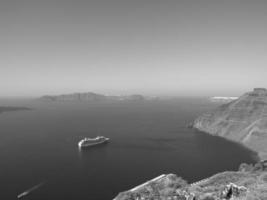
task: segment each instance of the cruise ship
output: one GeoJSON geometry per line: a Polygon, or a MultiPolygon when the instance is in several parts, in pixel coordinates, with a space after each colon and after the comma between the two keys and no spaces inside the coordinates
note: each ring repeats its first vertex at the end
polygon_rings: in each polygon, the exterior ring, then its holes
{"type": "Polygon", "coordinates": [[[98,136],[94,138],[85,138],[81,140],[78,144],[78,147],[81,148],[87,148],[97,145],[107,143],[109,140],[110,139],[103,136],[98,136]]]}

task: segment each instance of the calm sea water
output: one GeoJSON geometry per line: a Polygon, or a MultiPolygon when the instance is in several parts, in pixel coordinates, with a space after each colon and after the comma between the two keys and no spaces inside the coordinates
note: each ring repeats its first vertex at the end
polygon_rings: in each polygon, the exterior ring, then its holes
{"type": "Polygon", "coordinates": [[[202,99],[179,99],[171,101],[128,103],[94,103],[47,103],[32,101],[0,101],[1,106],[11,105],[18,106],[28,106],[34,110],[2,113],[0,117],[0,152],[1,164],[0,171],[1,199],[16,199],[18,194],[43,181],[44,184],[25,198],[31,200],[71,200],[75,199],[108,200],[114,198],[117,193],[131,188],[147,180],[164,173],[174,173],[184,178],[190,182],[199,180],[218,172],[226,170],[236,170],[241,162],[255,162],[254,154],[240,146],[220,138],[207,135],[185,127],[190,122],[199,114],[217,106],[202,99]],[[77,142],[84,137],[94,137],[98,135],[103,135],[112,139],[109,144],[93,148],[87,151],[80,152],[77,147],[77,142]]]}

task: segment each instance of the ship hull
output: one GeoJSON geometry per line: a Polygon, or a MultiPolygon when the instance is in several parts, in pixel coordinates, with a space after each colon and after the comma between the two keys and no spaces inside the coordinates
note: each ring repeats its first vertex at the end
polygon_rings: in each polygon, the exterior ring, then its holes
{"type": "Polygon", "coordinates": [[[79,147],[79,148],[84,150],[85,149],[89,149],[96,146],[104,145],[108,143],[108,140],[103,141],[90,144],[84,144],[80,146],[79,147]]]}

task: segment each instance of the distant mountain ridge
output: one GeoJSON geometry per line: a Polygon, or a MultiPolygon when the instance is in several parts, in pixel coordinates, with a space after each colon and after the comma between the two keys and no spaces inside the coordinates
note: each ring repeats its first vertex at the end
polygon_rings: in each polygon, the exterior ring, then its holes
{"type": "Polygon", "coordinates": [[[213,135],[224,137],[224,138],[238,142],[255,151],[258,152],[260,159],[267,159],[267,89],[263,88],[255,88],[254,90],[245,94],[237,99],[230,102],[231,103],[224,104],[220,106],[216,109],[210,112],[204,114],[196,119],[193,124],[193,127],[213,135]]]}
{"type": "Polygon", "coordinates": [[[99,101],[128,101],[126,100],[133,101],[139,101],[148,100],[152,98],[146,97],[142,96],[144,95],[137,94],[121,96],[111,96],[100,94],[95,93],[91,92],[86,92],[88,93],[76,93],[57,95],[46,95],[41,97],[40,100],[51,101],[94,101],[92,102],[99,101]]]}

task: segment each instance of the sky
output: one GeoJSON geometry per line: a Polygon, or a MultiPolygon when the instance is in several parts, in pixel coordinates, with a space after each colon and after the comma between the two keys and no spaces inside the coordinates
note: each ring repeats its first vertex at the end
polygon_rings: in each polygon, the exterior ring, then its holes
{"type": "Polygon", "coordinates": [[[105,0],[41,0],[1,0],[0,8],[0,96],[38,96],[46,94],[57,94],[77,92],[94,92],[113,95],[138,93],[146,95],[200,96],[236,96],[251,90],[255,87],[267,87],[267,0],[249,0],[105,0]]]}

